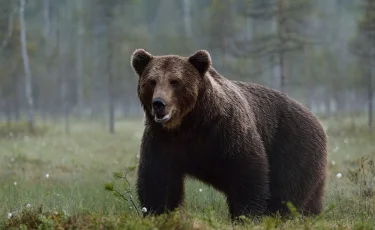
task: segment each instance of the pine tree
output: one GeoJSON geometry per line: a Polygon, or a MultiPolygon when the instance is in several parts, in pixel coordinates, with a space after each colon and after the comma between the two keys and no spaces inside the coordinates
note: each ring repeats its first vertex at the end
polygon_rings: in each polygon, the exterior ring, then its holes
{"type": "Polygon", "coordinates": [[[365,75],[368,94],[368,124],[370,132],[374,131],[373,130],[373,76],[375,73],[374,66],[375,68],[375,6],[375,2],[372,0],[364,0],[362,6],[362,16],[358,22],[358,34],[357,36],[350,45],[353,53],[357,55],[360,60],[361,66],[365,71],[365,75]]]}
{"type": "Polygon", "coordinates": [[[276,66],[279,80],[278,88],[282,91],[285,91],[287,77],[285,69],[286,63],[286,54],[293,52],[302,50],[307,43],[306,37],[301,30],[305,25],[306,16],[311,8],[311,0],[246,0],[244,9],[242,13],[248,18],[254,21],[253,26],[252,36],[251,40],[236,41],[232,47],[232,52],[238,57],[249,57],[260,60],[270,60],[272,66],[276,66]],[[268,26],[269,30],[265,30],[264,26],[268,26]],[[258,28],[258,25],[262,25],[262,28],[258,28]]]}

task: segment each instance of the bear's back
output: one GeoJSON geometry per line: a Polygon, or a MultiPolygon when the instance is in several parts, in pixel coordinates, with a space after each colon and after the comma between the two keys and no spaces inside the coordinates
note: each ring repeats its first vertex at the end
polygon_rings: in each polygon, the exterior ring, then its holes
{"type": "Polygon", "coordinates": [[[257,130],[265,144],[266,149],[271,150],[275,141],[274,138],[282,132],[286,135],[296,137],[300,136],[311,137],[325,140],[326,138],[324,131],[317,117],[308,109],[297,101],[290,97],[286,94],[276,90],[254,83],[235,81],[231,81],[239,87],[246,98],[251,108],[255,118],[257,130]]]}

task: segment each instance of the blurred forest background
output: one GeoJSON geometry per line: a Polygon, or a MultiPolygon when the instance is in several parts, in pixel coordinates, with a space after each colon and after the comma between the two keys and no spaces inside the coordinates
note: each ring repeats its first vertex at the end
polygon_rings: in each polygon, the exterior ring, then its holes
{"type": "Polygon", "coordinates": [[[296,99],[321,116],[366,115],[371,130],[372,124],[372,109],[375,68],[375,1],[369,0],[180,0],[0,0],[0,119],[11,125],[14,121],[27,120],[32,129],[37,121],[63,119],[69,132],[69,118],[99,119],[107,124],[109,132],[114,133],[116,119],[143,116],[136,92],[137,77],[130,67],[130,57],[135,48],[143,48],[155,55],[174,54],[187,56],[199,49],[207,49],[212,57],[214,67],[227,78],[254,82],[283,91],[296,99]]]}

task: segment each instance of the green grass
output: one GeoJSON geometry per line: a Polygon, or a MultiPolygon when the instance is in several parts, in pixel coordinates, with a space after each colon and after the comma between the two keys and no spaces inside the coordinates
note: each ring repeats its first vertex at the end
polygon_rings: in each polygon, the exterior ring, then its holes
{"type": "MultiPolygon", "coordinates": [[[[348,119],[332,119],[323,121],[329,136],[329,154],[330,166],[325,203],[325,212],[317,218],[303,218],[297,215],[293,218],[286,220],[267,217],[256,223],[249,221],[245,225],[233,226],[229,221],[227,207],[223,195],[202,183],[189,179],[186,188],[186,202],[180,210],[168,215],[146,218],[139,218],[133,206],[112,192],[105,190],[105,183],[113,183],[115,190],[122,192],[128,190],[124,179],[114,179],[113,172],[125,172],[129,167],[136,166],[138,150],[143,127],[142,122],[138,120],[120,121],[116,123],[117,134],[110,135],[102,123],[72,122],[70,135],[64,134],[63,125],[47,123],[39,129],[39,135],[30,135],[22,128],[11,129],[6,125],[0,125],[0,228],[9,229],[150,229],[305,229],[375,229],[375,167],[371,160],[375,152],[374,136],[368,134],[365,118],[357,118],[355,124],[348,119]],[[356,161],[365,156],[369,159],[363,158],[362,165],[356,161]],[[8,213],[12,213],[13,217],[8,219],[8,213]],[[340,172],[342,177],[336,178],[340,172]]],[[[131,185],[135,185],[135,172],[131,172],[127,177],[131,185]]],[[[133,195],[135,202],[137,202],[133,187],[133,195]]]]}

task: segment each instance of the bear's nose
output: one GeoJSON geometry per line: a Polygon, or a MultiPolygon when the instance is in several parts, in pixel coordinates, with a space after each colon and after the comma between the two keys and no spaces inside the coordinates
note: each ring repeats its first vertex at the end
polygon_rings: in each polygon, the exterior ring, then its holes
{"type": "Polygon", "coordinates": [[[164,100],[163,100],[160,98],[155,98],[154,100],[153,98],[152,105],[152,106],[154,110],[156,113],[160,113],[164,111],[165,107],[165,103],[164,100]]]}

